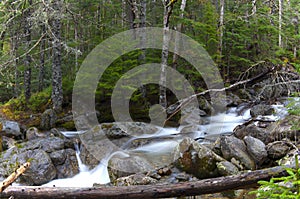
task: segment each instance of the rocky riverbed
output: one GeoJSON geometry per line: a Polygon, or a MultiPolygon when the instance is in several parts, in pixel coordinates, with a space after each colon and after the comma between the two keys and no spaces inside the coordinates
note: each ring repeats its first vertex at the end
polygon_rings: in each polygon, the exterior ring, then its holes
{"type": "MultiPolygon", "coordinates": [[[[187,126],[167,131],[163,131],[158,127],[139,122],[127,123],[108,123],[99,125],[88,131],[78,134],[74,133],[70,136],[55,128],[50,131],[41,132],[36,128],[23,129],[19,124],[13,121],[1,120],[2,132],[1,130],[3,152],[1,153],[0,168],[0,178],[5,178],[21,164],[29,160],[32,164],[26,173],[17,182],[23,185],[42,185],[56,179],[68,178],[70,179],[80,173],[80,166],[85,165],[88,171],[103,163],[102,167],[108,168],[109,181],[111,185],[137,185],[174,183],[214,177],[231,175],[246,171],[287,164],[293,164],[295,155],[299,147],[299,130],[294,128],[294,124],[299,122],[299,116],[289,115],[282,105],[275,105],[259,104],[243,110],[244,105],[234,109],[237,118],[242,115],[247,115],[246,110],[250,113],[242,124],[236,126],[232,132],[224,132],[219,135],[212,134],[208,132],[201,131],[201,126],[187,126]],[[124,131],[124,124],[129,131],[124,131]],[[106,159],[106,164],[101,160],[106,159]],[[125,154],[115,152],[121,151],[125,154]],[[106,140],[101,142],[98,140],[106,140]]],[[[101,181],[102,176],[96,176],[94,187],[101,181]]],[[[228,118],[233,116],[227,113],[228,118]]],[[[66,185],[72,186],[72,183],[66,185]]]]}

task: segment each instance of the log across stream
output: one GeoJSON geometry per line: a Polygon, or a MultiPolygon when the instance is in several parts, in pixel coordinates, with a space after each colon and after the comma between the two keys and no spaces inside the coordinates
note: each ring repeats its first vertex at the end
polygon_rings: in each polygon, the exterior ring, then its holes
{"type": "Polygon", "coordinates": [[[276,167],[248,172],[242,174],[224,177],[207,179],[196,181],[173,184],[153,185],[127,186],[109,186],[85,188],[65,187],[45,187],[23,186],[12,186],[7,188],[4,192],[0,193],[0,198],[7,198],[13,196],[13,198],[24,198],[33,199],[42,198],[46,199],[59,198],[93,199],[104,198],[155,198],[168,197],[191,196],[220,192],[228,190],[234,190],[244,188],[257,187],[257,181],[262,180],[267,180],[273,177],[286,175],[285,168],[280,166],[276,167]]]}

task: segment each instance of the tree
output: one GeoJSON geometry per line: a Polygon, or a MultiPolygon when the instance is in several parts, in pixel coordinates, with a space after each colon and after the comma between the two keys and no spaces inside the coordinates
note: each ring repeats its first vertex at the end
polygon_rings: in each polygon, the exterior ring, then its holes
{"type": "Polygon", "coordinates": [[[53,109],[58,112],[62,111],[63,95],[62,84],[62,80],[61,59],[62,50],[61,41],[61,29],[62,7],[62,1],[60,0],[53,0],[52,4],[52,8],[55,14],[53,17],[51,25],[53,35],[52,36],[52,48],[53,46],[52,54],[53,58],[52,63],[52,95],[51,97],[53,105],[53,109]]]}

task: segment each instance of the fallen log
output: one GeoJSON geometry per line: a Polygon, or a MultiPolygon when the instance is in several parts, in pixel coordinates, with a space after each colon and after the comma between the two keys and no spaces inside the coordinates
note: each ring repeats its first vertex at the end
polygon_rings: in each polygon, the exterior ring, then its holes
{"type": "Polygon", "coordinates": [[[30,165],[30,163],[28,162],[26,162],[17,169],[8,177],[0,184],[0,193],[6,188],[10,185],[22,174],[23,174],[30,165]]]}
{"type": "Polygon", "coordinates": [[[51,187],[18,186],[14,187],[8,187],[4,192],[0,193],[0,198],[13,196],[15,198],[26,198],[31,199],[42,198],[46,199],[59,198],[93,199],[104,198],[154,198],[169,197],[192,196],[214,193],[230,190],[234,190],[243,188],[256,187],[259,180],[267,180],[273,177],[287,175],[284,167],[279,166],[276,167],[248,172],[242,174],[230,176],[207,179],[196,181],[173,184],[150,185],[130,186],[109,186],[85,188],[73,188],[51,187]]]}

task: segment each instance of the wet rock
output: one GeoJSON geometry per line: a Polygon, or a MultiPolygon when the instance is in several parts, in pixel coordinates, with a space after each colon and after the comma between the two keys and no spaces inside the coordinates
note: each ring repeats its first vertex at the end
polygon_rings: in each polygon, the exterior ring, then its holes
{"type": "Polygon", "coordinates": [[[180,131],[181,134],[186,134],[195,132],[200,130],[199,127],[200,126],[194,125],[186,125],[188,126],[184,126],[180,131]]]}
{"type": "MultiPolygon", "coordinates": [[[[56,160],[61,160],[65,159],[64,160],[62,163],[62,164],[55,164],[56,163],[60,163],[62,162],[61,161],[59,162],[54,160],[53,163],[54,163],[56,168],[57,172],[57,178],[67,178],[72,177],[79,173],[79,169],[78,162],[76,156],[76,152],[72,149],[65,149],[67,150],[63,150],[63,152],[61,158],[60,158],[56,156],[56,160]]],[[[52,158],[53,158],[53,156],[49,156],[52,158]]]]}
{"type": "Polygon", "coordinates": [[[260,104],[253,106],[250,110],[250,115],[253,117],[268,115],[272,115],[273,114],[275,110],[274,109],[271,105],[260,104]]]}
{"type": "Polygon", "coordinates": [[[223,176],[226,176],[238,174],[239,171],[237,167],[232,163],[228,161],[221,161],[223,162],[218,162],[217,165],[218,172],[223,176]]]}
{"type": "Polygon", "coordinates": [[[200,124],[198,125],[202,124],[202,122],[200,116],[200,110],[199,108],[191,107],[186,108],[186,106],[182,111],[182,115],[180,119],[180,124],[183,125],[196,124],[200,124]]]}
{"type": "Polygon", "coordinates": [[[57,120],[57,116],[54,110],[50,109],[48,109],[44,111],[41,117],[41,121],[40,125],[41,129],[45,130],[49,130],[54,127],[55,127],[55,124],[57,120]]]}
{"type": "Polygon", "coordinates": [[[256,163],[258,166],[262,165],[266,159],[268,155],[266,148],[266,146],[263,142],[258,139],[254,138],[250,136],[245,136],[244,139],[243,139],[246,144],[247,149],[248,153],[249,153],[256,163]]]}
{"type": "Polygon", "coordinates": [[[236,166],[252,170],[255,169],[255,163],[254,161],[247,152],[246,146],[244,142],[241,140],[233,136],[222,136],[220,141],[221,147],[221,151],[223,155],[224,158],[229,161],[233,158],[240,162],[240,165],[236,165],[236,166]]]}
{"type": "Polygon", "coordinates": [[[275,142],[269,143],[266,148],[267,148],[268,157],[274,160],[277,160],[283,157],[289,152],[290,148],[291,148],[289,144],[284,141],[277,141],[275,142]]]}
{"type": "Polygon", "coordinates": [[[207,113],[209,115],[211,115],[215,113],[214,107],[203,97],[199,97],[201,98],[198,98],[198,101],[200,109],[207,113]]]}
{"type": "Polygon", "coordinates": [[[66,150],[62,149],[64,150],[60,150],[56,151],[50,153],[49,155],[52,161],[55,166],[60,165],[64,163],[66,159],[66,150]]]}
{"type": "Polygon", "coordinates": [[[140,174],[136,174],[125,177],[118,178],[114,183],[117,186],[124,186],[141,185],[154,184],[158,181],[157,180],[143,174],[139,173],[140,174]]]}
{"type": "Polygon", "coordinates": [[[45,152],[49,152],[49,153],[54,151],[59,150],[64,148],[64,140],[60,138],[56,137],[51,137],[47,138],[40,138],[23,143],[22,142],[19,146],[19,150],[21,151],[25,151],[37,149],[41,149],[45,151],[45,152]]]}
{"type": "Polygon", "coordinates": [[[109,162],[108,165],[109,172],[112,179],[116,179],[122,177],[127,176],[138,173],[143,172],[154,170],[154,166],[150,164],[147,160],[141,157],[137,156],[131,156],[129,157],[112,157],[109,162]]]}
{"type": "Polygon", "coordinates": [[[225,160],[217,155],[212,151],[208,148],[189,138],[184,138],[177,146],[174,153],[174,165],[181,170],[194,175],[195,176],[200,179],[214,177],[219,176],[217,168],[216,163],[225,160]]]}
{"type": "Polygon", "coordinates": [[[274,138],[273,137],[269,131],[262,128],[257,127],[255,124],[252,123],[248,125],[238,125],[234,130],[234,134],[237,138],[242,139],[246,136],[250,136],[256,138],[260,140],[266,144],[270,143],[274,138]]]}
{"type": "Polygon", "coordinates": [[[23,134],[21,132],[20,127],[18,123],[13,121],[1,120],[3,121],[0,121],[2,128],[2,130],[0,130],[0,134],[5,135],[3,136],[11,137],[15,139],[23,139],[23,134]]]}

